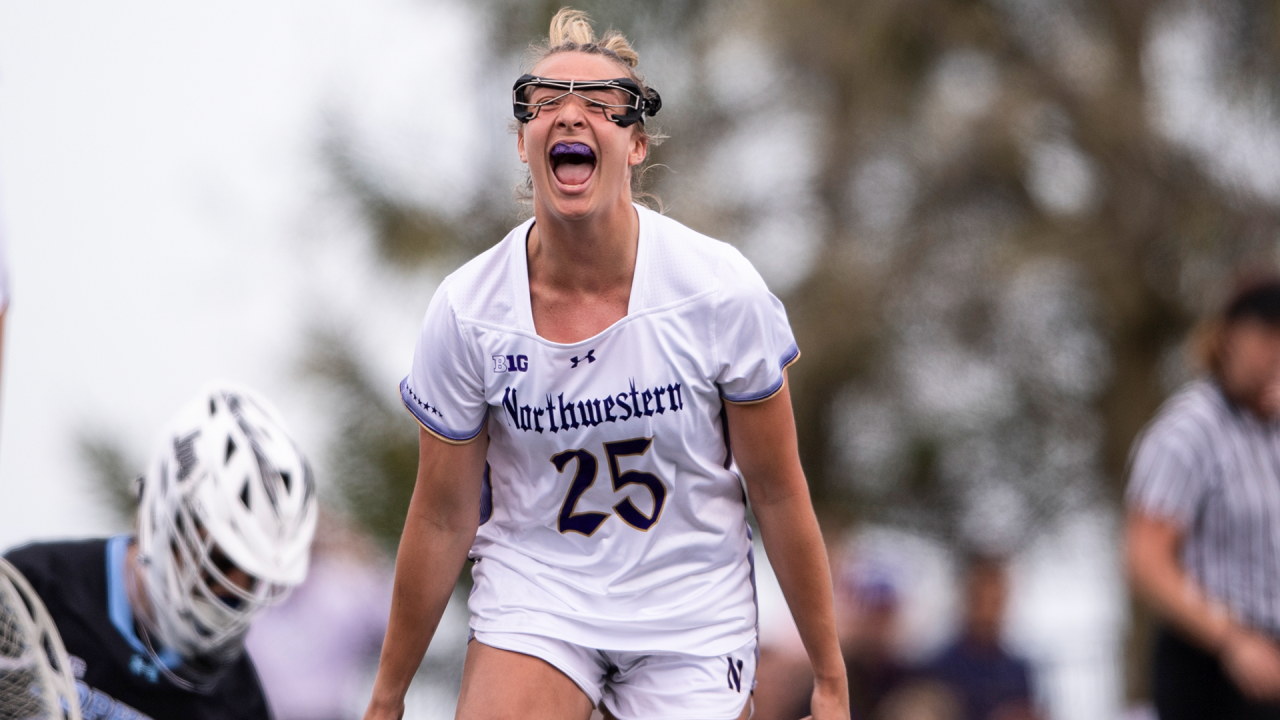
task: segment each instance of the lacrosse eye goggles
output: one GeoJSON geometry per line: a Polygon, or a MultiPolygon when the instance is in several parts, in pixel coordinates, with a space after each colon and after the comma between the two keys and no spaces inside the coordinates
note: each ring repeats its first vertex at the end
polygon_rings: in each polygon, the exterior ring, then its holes
{"type": "Polygon", "coordinates": [[[655,89],[641,86],[630,78],[621,78],[606,80],[557,80],[525,74],[518,79],[513,88],[513,110],[516,119],[523,124],[535,118],[543,107],[553,106],[568,95],[573,95],[585,101],[588,107],[603,110],[608,119],[622,127],[628,127],[638,122],[644,123],[645,116],[655,116],[661,107],[661,98],[655,89]],[[536,102],[529,102],[529,96],[534,88],[548,88],[564,92],[536,102]],[[629,99],[628,103],[618,104],[615,92],[621,90],[629,99]],[[618,111],[615,115],[608,111],[618,111]]]}

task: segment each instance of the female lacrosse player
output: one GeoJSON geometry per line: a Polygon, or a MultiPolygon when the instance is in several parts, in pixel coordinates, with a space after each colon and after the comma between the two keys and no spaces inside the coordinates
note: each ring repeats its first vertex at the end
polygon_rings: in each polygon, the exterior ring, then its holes
{"type": "Polygon", "coordinates": [[[122,535],[103,540],[30,544],[7,553],[6,558],[24,574],[44,602],[64,642],[76,675],[84,720],[267,720],[270,716],[257,675],[244,650],[243,639],[257,613],[304,579],[317,511],[314,483],[306,462],[267,403],[246,389],[218,386],[201,394],[175,418],[142,482],[136,536],[122,535]]]}
{"type": "Polygon", "coordinates": [[[473,557],[472,630],[456,717],[587,718],[597,705],[620,720],[670,718],[731,719],[748,716],[756,659],[756,618],[747,495],[809,653],[817,681],[811,704],[816,718],[848,718],[844,671],[835,631],[828,566],[802,471],[784,370],[799,355],[782,306],[748,262],[734,249],[632,203],[632,181],[649,148],[644,122],[660,108],[659,96],[635,73],[636,54],[616,32],[597,40],[583,13],[564,9],[556,15],[540,58],[514,88],[518,151],[531,176],[534,217],[444,281],[430,304],[401,397],[422,425],[417,483],[400,545],[391,620],[367,719],[400,718],[406,690],[428,644],[465,559],[473,557]]]}

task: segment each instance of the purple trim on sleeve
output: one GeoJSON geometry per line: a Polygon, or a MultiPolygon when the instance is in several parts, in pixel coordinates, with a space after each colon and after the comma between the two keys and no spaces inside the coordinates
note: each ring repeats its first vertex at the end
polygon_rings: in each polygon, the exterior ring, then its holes
{"type": "Polygon", "coordinates": [[[404,404],[424,428],[448,442],[463,443],[476,438],[485,427],[487,417],[482,419],[479,425],[469,433],[460,434],[447,428],[442,424],[443,416],[438,409],[420,398],[410,387],[406,376],[400,383],[400,393],[404,404]]]}
{"type": "Polygon", "coordinates": [[[783,354],[779,360],[780,374],[777,380],[766,391],[735,396],[721,391],[722,397],[729,402],[738,403],[748,403],[757,402],[768,398],[775,394],[782,388],[785,378],[781,372],[799,357],[800,352],[796,344],[792,343],[783,354]]]}

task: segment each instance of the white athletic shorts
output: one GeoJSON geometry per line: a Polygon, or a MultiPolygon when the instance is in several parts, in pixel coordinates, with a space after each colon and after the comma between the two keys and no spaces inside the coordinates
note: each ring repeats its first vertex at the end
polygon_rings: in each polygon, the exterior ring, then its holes
{"type": "Polygon", "coordinates": [[[594,650],[560,640],[530,634],[475,632],[474,638],[488,646],[537,657],[554,666],[577,684],[596,707],[602,703],[619,720],[737,720],[754,690],[759,645],[755,639],[728,655],[705,657],[679,653],[661,654],[594,650]]]}

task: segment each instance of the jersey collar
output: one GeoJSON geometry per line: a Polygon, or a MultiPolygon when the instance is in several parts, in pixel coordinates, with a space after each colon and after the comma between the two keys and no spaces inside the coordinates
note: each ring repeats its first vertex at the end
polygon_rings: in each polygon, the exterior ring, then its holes
{"type": "MultiPolygon", "coordinates": [[[[528,251],[528,238],[537,218],[530,218],[516,228],[515,235],[517,247],[513,248],[509,261],[517,285],[516,290],[519,321],[525,329],[536,336],[536,328],[533,320],[529,278],[528,251]]],[[[653,240],[648,237],[651,231],[651,221],[648,215],[655,213],[647,208],[632,202],[638,218],[638,244],[629,299],[627,316],[632,316],[648,306],[642,295],[648,286],[648,257],[653,240]]],[[[588,339],[565,345],[578,345],[592,341],[611,331],[615,324],[588,339]]]]}
{"type": "MultiPolygon", "coordinates": [[[[127,592],[125,567],[126,563],[128,546],[131,539],[130,535],[119,535],[108,539],[106,554],[108,614],[113,625],[119,633],[134,650],[144,656],[148,654],[145,647],[137,635],[134,624],[134,615],[127,592]]],[[[178,652],[161,647],[158,659],[165,667],[171,670],[181,665],[182,659],[178,652]]]]}

